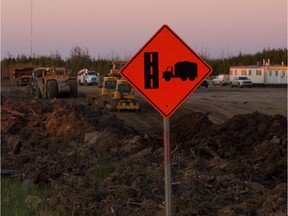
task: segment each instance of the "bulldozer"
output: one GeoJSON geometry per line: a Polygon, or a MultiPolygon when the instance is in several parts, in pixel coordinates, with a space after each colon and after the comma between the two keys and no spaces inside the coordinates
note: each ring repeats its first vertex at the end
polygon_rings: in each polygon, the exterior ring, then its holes
{"type": "Polygon", "coordinates": [[[32,78],[32,84],[30,88],[30,94],[31,94],[37,98],[56,98],[61,96],[78,97],[78,91],[76,78],[70,76],[67,71],[66,68],[62,67],[57,67],[59,68],[37,68],[33,71],[32,78]]]}
{"type": "Polygon", "coordinates": [[[139,111],[140,108],[139,103],[135,98],[134,92],[132,89],[131,85],[125,80],[121,78],[115,77],[103,77],[103,84],[100,86],[101,88],[99,92],[95,94],[91,95],[91,94],[87,96],[88,104],[88,105],[92,105],[95,109],[96,110],[102,109],[110,111],[130,110],[134,110],[139,111]]]}
{"type": "Polygon", "coordinates": [[[87,101],[88,105],[92,105],[99,97],[103,97],[107,96],[112,97],[113,94],[116,89],[117,82],[118,78],[113,76],[109,77],[102,77],[102,82],[99,86],[100,90],[93,93],[87,95],[87,101]]]}

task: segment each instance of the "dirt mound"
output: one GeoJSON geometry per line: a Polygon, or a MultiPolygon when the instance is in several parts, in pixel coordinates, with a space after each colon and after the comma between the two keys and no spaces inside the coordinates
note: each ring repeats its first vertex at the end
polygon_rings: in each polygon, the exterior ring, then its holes
{"type": "Polygon", "coordinates": [[[220,215],[261,215],[264,213],[268,215],[285,215],[286,196],[287,166],[287,119],[282,116],[269,116],[254,112],[256,113],[235,116],[222,125],[214,125],[208,120],[207,116],[199,113],[186,115],[178,119],[172,126],[176,140],[181,142],[177,151],[174,155],[175,158],[179,158],[179,163],[183,162],[181,158],[185,157],[191,159],[189,164],[182,164],[182,169],[186,171],[175,178],[182,183],[177,187],[180,197],[177,203],[182,207],[183,211],[183,215],[193,212],[202,215],[212,215],[216,213],[220,215]],[[272,207],[274,204],[267,205],[267,200],[275,204],[275,192],[270,191],[278,191],[276,200],[278,200],[277,207],[272,207]],[[191,206],[192,209],[185,210],[185,206],[191,206]],[[279,188],[283,188],[282,192],[279,188]]]}
{"type": "MultiPolygon", "coordinates": [[[[156,134],[144,134],[127,126],[113,114],[102,112],[94,113],[87,107],[74,103],[55,99],[53,100],[32,100],[28,102],[5,100],[2,105],[1,126],[2,169],[15,171],[22,180],[31,180],[36,184],[49,188],[49,198],[42,201],[43,205],[49,205],[65,215],[164,215],[163,140],[156,134]]],[[[287,188],[287,119],[282,116],[269,116],[256,113],[235,116],[222,125],[214,125],[208,118],[206,113],[191,113],[174,120],[171,125],[172,141],[172,164],[173,214],[178,215],[286,215],[287,188]]]]}

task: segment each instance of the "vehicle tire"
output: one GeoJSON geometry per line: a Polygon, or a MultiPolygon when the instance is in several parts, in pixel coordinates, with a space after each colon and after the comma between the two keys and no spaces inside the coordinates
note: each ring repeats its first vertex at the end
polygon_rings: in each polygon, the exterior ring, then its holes
{"type": "Polygon", "coordinates": [[[78,96],[78,89],[76,81],[72,80],[70,80],[69,82],[70,90],[71,88],[70,93],[70,97],[73,98],[77,98],[78,96]]]}
{"type": "Polygon", "coordinates": [[[187,77],[186,76],[182,76],[181,79],[182,81],[186,81],[187,79],[187,77]]]}
{"type": "Polygon", "coordinates": [[[195,80],[195,77],[193,76],[189,76],[189,80],[191,81],[195,80]]]}
{"type": "Polygon", "coordinates": [[[170,81],[170,77],[165,77],[165,81],[170,81]]]}
{"type": "Polygon", "coordinates": [[[47,97],[50,98],[56,98],[58,93],[58,90],[57,81],[53,80],[49,81],[48,80],[47,89],[47,97]]]}

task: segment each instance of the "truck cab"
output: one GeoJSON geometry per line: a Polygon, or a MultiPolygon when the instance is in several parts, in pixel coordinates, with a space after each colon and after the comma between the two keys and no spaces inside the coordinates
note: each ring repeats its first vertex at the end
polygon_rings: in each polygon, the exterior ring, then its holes
{"type": "Polygon", "coordinates": [[[79,71],[77,77],[77,83],[80,85],[97,85],[98,81],[98,75],[96,71],[90,71],[87,69],[83,69],[79,71]]]}
{"type": "Polygon", "coordinates": [[[32,75],[34,68],[30,67],[27,67],[23,68],[16,68],[14,72],[14,79],[16,83],[17,87],[18,86],[30,85],[32,82],[32,75]]]}

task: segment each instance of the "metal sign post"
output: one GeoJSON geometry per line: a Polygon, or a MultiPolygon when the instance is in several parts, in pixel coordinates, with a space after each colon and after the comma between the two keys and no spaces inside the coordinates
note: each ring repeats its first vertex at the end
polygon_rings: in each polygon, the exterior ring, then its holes
{"type": "Polygon", "coordinates": [[[163,118],[163,131],[164,151],[164,165],[165,185],[165,208],[166,216],[171,216],[172,214],[172,207],[171,202],[172,198],[171,175],[171,158],[170,139],[170,131],[169,118],[163,118]]]}

